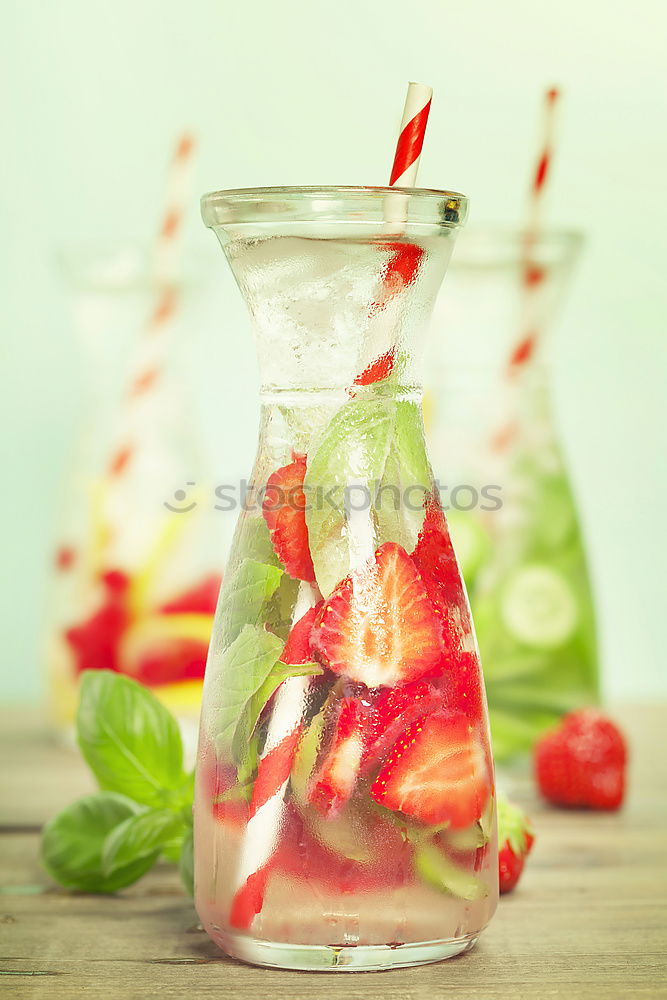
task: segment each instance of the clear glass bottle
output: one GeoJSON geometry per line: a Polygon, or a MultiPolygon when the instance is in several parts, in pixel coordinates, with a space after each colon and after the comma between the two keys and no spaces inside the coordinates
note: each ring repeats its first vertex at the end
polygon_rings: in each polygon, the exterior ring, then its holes
{"type": "Polygon", "coordinates": [[[423,435],[419,362],[425,325],[466,209],[466,199],[452,193],[375,188],[288,188],[221,192],[203,198],[203,217],[222,245],[254,320],[262,379],[260,440],[246,509],[239,520],[216,618],[205,679],[195,799],[195,903],[208,934],[229,954],[252,963],[298,969],[364,970],[433,962],[469,949],[495,910],[498,888],[494,782],[483,681],[465,590],[434,486],[423,435]],[[391,224],[398,198],[403,222],[391,224]]]}
{"type": "Polygon", "coordinates": [[[202,503],[206,466],[187,396],[188,347],[206,323],[201,285],[157,283],[144,253],[131,247],[85,248],[62,254],[62,263],[81,360],[85,391],[80,439],[61,487],[61,514],[54,548],[44,654],[48,673],[51,714],[58,729],[71,734],[77,702],[78,677],[83,669],[109,669],[122,672],[151,687],[179,717],[187,742],[194,753],[204,668],[220,581],[219,532],[208,505],[202,503]]]}
{"type": "Polygon", "coordinates": [[[535,239],[520,231],[469,229],[458,244],[443,294],[435,306],[427,369],[427,431],[437,475],[447,489],[448,517],[467,585],[483,661],[496,761],[529,751],[538,735],[564,712],[597,699],[598,677],[594,609],[581,529],[554,418],[551,396],[549,327],[560,305],[581,242],[577,234],[547,231],[535,239]]]}

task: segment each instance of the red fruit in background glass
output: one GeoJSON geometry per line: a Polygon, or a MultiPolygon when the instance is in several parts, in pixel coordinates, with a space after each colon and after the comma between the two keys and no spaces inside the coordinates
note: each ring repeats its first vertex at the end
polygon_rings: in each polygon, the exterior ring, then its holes
{"type": "Polygon", "coordinates": [[[287,571],[292,577],[311,583],[315,583],[315,573],[309,549],[308,532],[305,516],[305,495],[303,489],[303,484],[306,472],[306,457],[302,455],[296,457],[292,463],[278,469],[269,477],[262,507],[264,516],[275,552],[287,571]]]}
{"type": "Polygon", "coordinates": [[[616,811],[621,805],[624,797],[627,753],[624,738],[617,726],[594,707],[567,714],[558,728],[544,735],[537,743],[534,753],[535,776],[542,795],[554,805],[616,811]]]}
{"type": "Polygon", "coordinates": [[[533,846],[534,836],[531,823],[526,814],[518,807],[499,796],[497,804],[498,811],[499,877],[500,894],[511,891],[516,885],[523,871],[525,861],[533,846]]]}
{"type": "Polygon", "coordinates": [[[129,583],[128,577],[120,571],[110,571],[101,578],[105,592],[101,607],[82,623],[65,631],[65,638],[74,653],[76,671],[81,672],[87,669],[104,669],[116,671],[120,669],[118,658],[118,644],[129,622],[129,614],[126,608],[126,593],[129,583]]]}
{"type": "Polygon", "coordinates": [[[374,561],[358,574],[347,576],[334,590],[320,611],[313,630],[311,644],[316,657],[334,672],[346,676],[371,688],[412,682],[434,671],[442,661],[442,634],[441,623],[411,558],[400,545],[389,541],[376,550],[374,561]]]}
{"type": "Polygon", "coordinates": [[[87,669],[108,669],[124,673],[149,686],[162,685],[184,680],[202,679],[204,673],[208,649],[209,619],[213,612],[219,585],[218,577],[210,577],[166,605],[156,614],[132,617],[128,604],[130,577],[120,570],[109,570],[99,577],[104,590],[101,606],[84,622],[66,631],[65,638],[74,653],[77,672],[87,669]]]}
{"type": "Polygon", "coordinates": [[[195,639],[167,636],[162,639],[158,637],[138,653],[131,648],[131,639],[123,652],[123,671],[144,685],[155,686],[168,684],[183,680],[196,680],[204,677],[208,649],[207,645],[195,639]]]}
{"type": "Polygon", "coordinates": [[[437,713],[422,718],[413,724],[395,744],[372,786],[370,794],[376,802],[394,811],[399,811],[428,825],[449,824],[453,830],[468,827],[480,818],[492,790],[491,774],[486,753],[468,719],[462,715],[453,717],[437,713]]]}
{"type": "Polygon", "coordinates": [[[172,600],[162,605],[158,610],[162,613],[172,614],[185,613],[214,614],[221,583],[221,577],[214,574],[209,576],[190,589],[185,591],[172,600]]]}

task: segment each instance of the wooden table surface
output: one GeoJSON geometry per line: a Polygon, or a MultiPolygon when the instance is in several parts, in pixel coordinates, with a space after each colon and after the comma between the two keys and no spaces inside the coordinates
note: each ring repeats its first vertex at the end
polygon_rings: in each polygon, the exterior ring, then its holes
{"type": "Polygon", "coordinates": [[[1,717],[0,845],[0,996],[25,998],[120,1000],[149,997],[172,998],[348,998],[352,1000],[431,1000],[446,996],[476,1000],[572,998],[622,998],[667,997],[667,803],[666,706],[623,708],[622,719],[631,744],[632,760],[627,807],[618,814],[590,814],[550,810],[539,805],[526,781],[523,799],[531,810],[537,833],[536,846],[520,887],[502,900],[493,921],[472,953],[437,965],[379,973],[351,974],[294,973],[254,968],[226,959],[199,929],[191,902],[182,892],[176,875],[166,866],[157,868],[135,886],[112,898],[71,894],[54,887],[38,865],[39,827],[56,810],[91,788],[90,778],[74,752],[51,744],[35,714],[5,711],[1,717]]]}

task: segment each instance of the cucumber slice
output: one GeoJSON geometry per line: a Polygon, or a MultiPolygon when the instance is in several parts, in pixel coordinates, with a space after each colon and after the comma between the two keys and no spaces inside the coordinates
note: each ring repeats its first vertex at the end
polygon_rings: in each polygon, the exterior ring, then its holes
{"type": "Polygon", "coordinates": [[[460,851],[474,850],[485,845],[489,839],[482,828],[480,821],[465,829],[448,831],[444,835],[448,844],[453,850],[460,851]]]}
{"type": "Polygon", "coordinates": [[[454,547],[467,586],[469,586],[476,575],[486,562],[491,551],[491,538],[475,513],[470,511],[461,511],[453,509],[447,512],[446,517],[449,526],[454,547]]]}
{"type": "Polygon", "coordinates": [[[506,628],[522,643],[533,647],[550,649],[562,646],[571,638],[576,629],[579,618],[578,604],[572,587],[562,573],[547,564],[533,564],[524,566],[513,574],[506,583],[501,599],[501,615],[506,628]]]}
{"type": "Polygon", "coordinates": [[[303,809],[307,806],[306,790],[309,779],[314,769],[324,730],[324,708],[313,718],[309,727],[301,739],[293,762],[290,780],[291,792],[296,804],[303,809]]]}
{"type": "Polygon", "coordinates": [[[487,887],[481,879],[469,871],[455,865],[434,843],[427,843],[417,847],[415,851],[415,866],[418,873],[424,881],[434,886],[439,890],[457,897],[471,901],[482,899],[488,894],[487,887]]]}
{"type": "Polygon", "coordinates": [[[443,830],[442,834],[450,847],[454,850],[461,851],[475,850],[486,845],[490,839],[493,827],[495,805],[493,796],[490,796],[483,813],[479,820],[467,828],[458,830],[443,830]]]}

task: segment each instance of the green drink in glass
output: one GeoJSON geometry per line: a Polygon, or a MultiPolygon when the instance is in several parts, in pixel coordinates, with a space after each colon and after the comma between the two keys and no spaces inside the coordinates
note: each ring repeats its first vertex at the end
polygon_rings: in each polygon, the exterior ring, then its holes
{"type": "Polygon", "coordinates": [[[428,371],[427,427],[436,474],[440,474],[453,537],[469,593],[484,668],[496,759],[502,759],[530,750],[537,736],[565,711],[597,699],[598,675],[594,608],[580,523],[554,420],[551,399],[547,330],[560,301],[580,243],[577,234],[548,232],[532,238],[518,231],[472,231],[462,236],[448,274],[445,294],[436,307],[428,371]]]}

